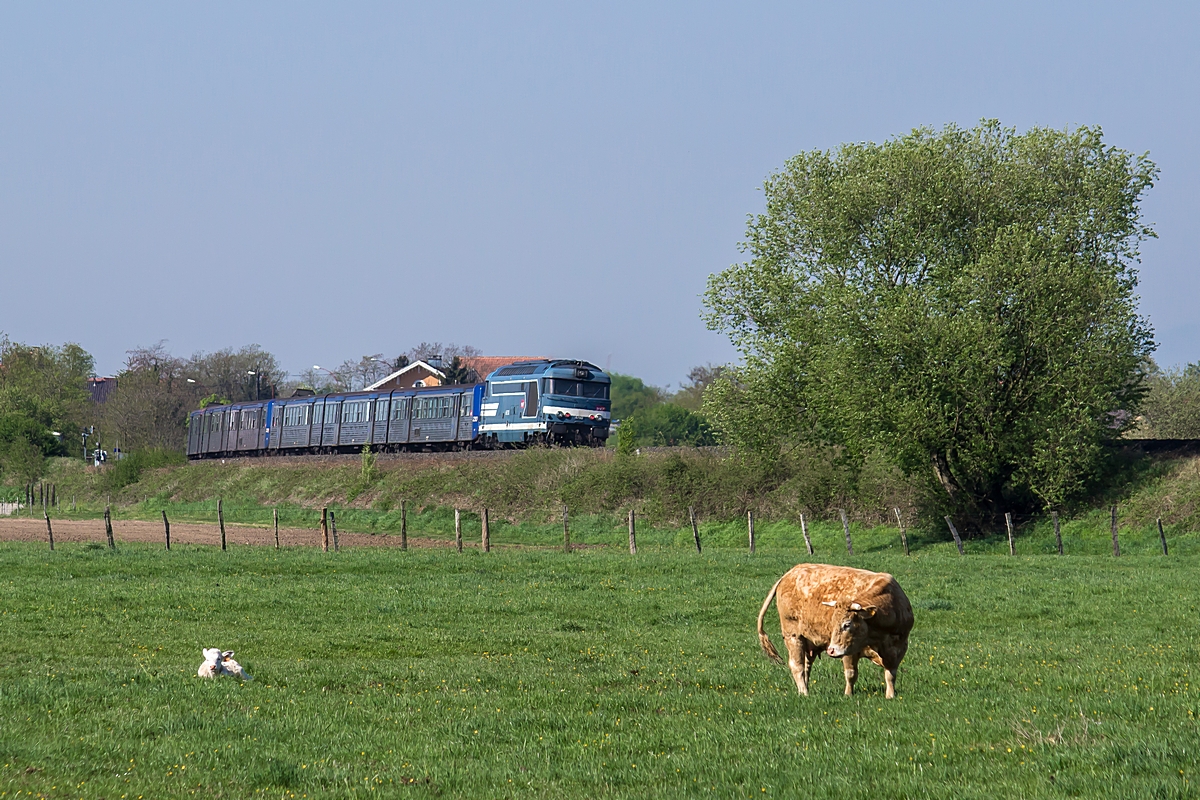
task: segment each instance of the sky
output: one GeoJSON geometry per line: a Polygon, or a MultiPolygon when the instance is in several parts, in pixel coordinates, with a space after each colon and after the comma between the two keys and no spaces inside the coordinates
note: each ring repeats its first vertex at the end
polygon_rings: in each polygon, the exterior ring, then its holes
{"type": "Polygon", "coordinates": [[[797,152],[902,135],[917,126],[972,125],[987,117],[1014,127],[1100,125],[1109,144],[1153,158],[1162,174],[1142,205],[1159,238],[1143,246],[1141,308],[1156,328],[1160,365],[1199,362],[1200,150],[1193,141],[1200,122],[1200,4],[1026,3],[325,3],[109,4],[0,4],[0,333],[30,344],[77,342],[94,354],[100,375],[119,371],[128,349],[161,341],[176,355],[258,343],[293,373],[380,352],[389,358],[427,340],[470,344],[489,354],[582,358],[659,385],[678,385],[694,365],[737,360],[727,338],[704,327],[701,300],[708,276],[738,261],[747,218],[763,208],[762,181],[797,152]]]}

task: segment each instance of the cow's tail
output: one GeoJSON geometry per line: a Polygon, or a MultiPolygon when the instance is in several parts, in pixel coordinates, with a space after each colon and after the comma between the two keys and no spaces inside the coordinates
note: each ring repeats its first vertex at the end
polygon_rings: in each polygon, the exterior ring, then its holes
{"type": "Polygon", "coordinates": [[[778,652],[767,635],[764,630],[763,621],[769,607],[776,596],[777,588],[782,581],[781,577],[772,587],[762,605],[757,621],[757,630],[761,648],[768,657],[775,662],[780,664],[784,663],[778,652]]]}

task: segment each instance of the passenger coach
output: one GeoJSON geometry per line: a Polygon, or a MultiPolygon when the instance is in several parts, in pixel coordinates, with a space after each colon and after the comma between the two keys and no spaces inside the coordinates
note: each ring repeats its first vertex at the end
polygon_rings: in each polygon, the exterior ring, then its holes
{"type": "Polygon", "coordinates": [[[473,447],[520,447],[535,443],[603,445],[608,435],[610,419],[609,377],[595,366],[583,361],[542,360],[520,362],[497,369],[483,384],[404,389],[390,392],[358,392],[241,403],[204,408],[189,415],[188,456],[193,459],[237,456],[323,454],[360,452],[364,445],[378,451],[469,449],[473,447]]]}

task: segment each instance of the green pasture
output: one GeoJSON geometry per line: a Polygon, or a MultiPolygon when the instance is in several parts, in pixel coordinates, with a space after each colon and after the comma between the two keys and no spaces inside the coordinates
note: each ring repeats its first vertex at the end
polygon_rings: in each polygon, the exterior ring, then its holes
{"type": "Polygon", "coordinates": [[[464,553],[367,548],[326,554],[314,549],[176,547],[61,545],[54,554],[35,544],[0,543],[0,797],[492,797],[796,797],[802,792],[828,797],[1191,797],[1200,750],[1196,623],[1200,595],[1193,548],[1180,555],[966,557],[930,549],[907,559],[893,551],[868,552],[847,563],[895,573],[914,602],[917,620],[895,702],[883,700],[881,670],[867,663],[855,698],[842,697],[840,665],[823,658],[814,669],[814,696],[799,698],[786,669],[769,663],[758,651],[753,622],[768,587],[798,558],[793,550],[766,543],[755,556],[723,546],[697,554],[677,547],[652,548],[634,558],[608,548],[570,554],[529,548],[464,553]],[[196,678],[204,645],[232,649],[256,680],[245,684],[196,678]]]}

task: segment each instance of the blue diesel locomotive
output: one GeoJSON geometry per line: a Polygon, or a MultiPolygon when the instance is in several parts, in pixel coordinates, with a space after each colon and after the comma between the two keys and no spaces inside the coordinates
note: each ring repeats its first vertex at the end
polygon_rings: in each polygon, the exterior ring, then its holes
{"type": "Polygon", "coordinates": [[[210,406],[189,415],[187,455],[192,459],[263,455],[306,455],[359,452],[365,446],[380,452],[515,448],[536,444],[603,445],[608,436],[611,416],[610,378],[589,362],[565,360],[520,361],[497,369],[482,384],[412,388],[387,392],[365,391],[210,406]]]}

